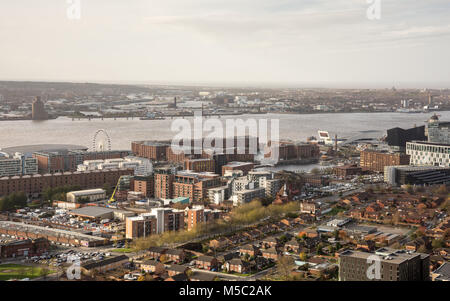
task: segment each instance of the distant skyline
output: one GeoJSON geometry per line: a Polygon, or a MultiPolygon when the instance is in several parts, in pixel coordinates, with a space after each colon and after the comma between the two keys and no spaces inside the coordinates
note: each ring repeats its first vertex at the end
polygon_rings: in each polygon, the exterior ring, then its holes
{"type": "Polygon", "coordinates": [[[2,47],[0,61],[0,80],[64,81],[151,84],[165,84],[245,86],[352,88],[450,88],[450,6],[448,0],[381,0],[381,20],[369,20],[365,14],[369,5],[366,0],[137,0],[130,1],[110,0],[81,0],[81,19],[71,21],[67,15],[68,4],[66,0],[16,0],[3,2],[0,7],[0,39],[2,47]]]}

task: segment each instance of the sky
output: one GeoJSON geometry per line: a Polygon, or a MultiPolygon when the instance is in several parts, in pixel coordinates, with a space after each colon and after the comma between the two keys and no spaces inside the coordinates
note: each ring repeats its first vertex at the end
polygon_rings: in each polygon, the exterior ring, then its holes
{"type": "Polygon", "coordinates": [[[223,83],[319,86],[365,86],[450,88],[450,0],[134,0],[1,0],[0,5],[0,80],[78,81],[156,83],[223,83]],[[378,19],[370,20],[367,15],[368,8],[377,4],[372,1],[379,1],[381,9],[378,19]],[[80,2],[80,18],[76,19],[76,2],[80,2]]]}

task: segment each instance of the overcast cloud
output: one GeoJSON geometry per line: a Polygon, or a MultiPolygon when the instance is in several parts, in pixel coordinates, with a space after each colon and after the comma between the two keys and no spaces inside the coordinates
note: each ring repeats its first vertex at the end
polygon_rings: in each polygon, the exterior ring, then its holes
{"type": "Polygon", "coordinates": [[[370,21],[366,16],[367,0],[114,0],[81,0],[81,20],[68,20],[66,12],[68,5],[66,0],[3,0],[0,5],[0,79],[26,80],[121,81],[184,83],[194,82],[213,83],[321,83],[332,85],[342,83],[369,83],[373,85],[404,85],[408,83],[444,85],[450,81],[450,4],[448,0],[381,0],[381,19],[370,21]]]}

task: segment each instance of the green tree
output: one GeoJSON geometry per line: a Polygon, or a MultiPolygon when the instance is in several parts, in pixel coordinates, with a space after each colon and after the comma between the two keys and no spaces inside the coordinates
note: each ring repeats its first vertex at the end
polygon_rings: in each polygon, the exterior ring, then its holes
{"type": "Polygon", "coordinates": [[[432,245],[433,249],[436,249],[444,247],[444,241],[441,239],[435,239],[432,241],[432,245]]]}

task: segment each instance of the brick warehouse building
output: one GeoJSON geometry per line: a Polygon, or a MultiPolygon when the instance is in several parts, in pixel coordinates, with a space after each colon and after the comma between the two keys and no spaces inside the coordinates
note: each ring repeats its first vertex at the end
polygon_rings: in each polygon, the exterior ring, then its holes
{"type": "Polygon", "coordinates": [[[136,141],[131,143],[131,149],[133,153],[140,157],[151,159],[157,161],[166,161],[166,149],[170,146],[170,142],[160,141],[162,142],[152,141],[136,141]]]}
{"type": "Polygon", "coordinates": [[[410,156],[403,153],[394,153],[380,152],[372,150],[365,150],[360,152],[360,167],[364,170],[379,172],[384,172],[384,167],[386,166],[409,165],[410,160],[410,156]]]}
{"type": "Polygon", "coordinates": [[[71,171],[76,171],[78,165],[83,163],[86,160],[95,160],[116,159],[125,157],[131,154],[129,151],[112,151],[92,152],[78,151],[62,150],[57,151],[35,152],[32,156],[38,160],[38,171],[41,173],[51,173],[71,171]]]}
{"type": "MultiPolygon", "coordinates": [[[[188,147],[189,152],[177,154],[174,153],[171,148],[171,141],[135,141],[131,143],[132,152],[137,156],[159,161],[182,162],[188,158],[211,158],[212,155],[206,153],[203,148],[204,140],[199,142],[193,139],[186,141],[186,145],[183,144],[179,147],[188,147]],[[196,153],[192,150],[199,146],[203,149],[196,153]]],[[[227,144],[227,140],[225,137],[222,142],[222,150],[216,150],[217,153],[227,152],[228,161],[242,161],[253,160],[255,154],[249,152],[249,147],[255,145],[259,149],[259,138],[246,136],[244,137],[235,137],[230,139],[230,143],[227,144]],[[238,146],[243,146],[243,149],[239,150],[238,146]]],[[[212,147],[214,147],[214,139],[212,142],[212,147]]]]}
{"type": "MultiPolygon", "coordinates": [[[[269,145],[272,151],[274,147],[278,147],[278,156],[280,160],[291,160],[308,159],[312,159],[320,157],[320,149],[318,145],[314,143],[299,143],[285,142],[281,141],[277,146],[273,146],[269,145]]],[[[271,152],[264,155],[267,158],[271,157],[272,153],[271,152]]]]}
{"type": "Polygon", "coordinates": [[[7,258],[25,256],[40,256],[48,251],[50,245],[48,240],[44,238],[38,238],[34,239],[16,240],[3,243],[0,243],[0,258],[7,258]]]}
{"type": "Polygon", "coordinates": [[[24,192],[28,194],[35,193],[40,193],[47,188],[54,188],[66,186],[77,186],[81,189],[89,189],[102,187],[106,184],[113,186],[115,185],[121,176],[129,175],[133,175],[134,171],[133,169],[113,169],[109,170],[99,170],[83,172],[69,172],[40,175],[42,174],[7,177],[0,178],[0,196],[8,195],[14,192],[24,192]]]}

